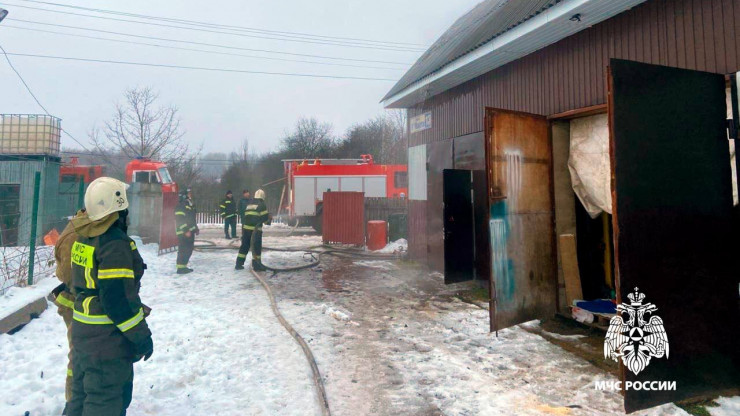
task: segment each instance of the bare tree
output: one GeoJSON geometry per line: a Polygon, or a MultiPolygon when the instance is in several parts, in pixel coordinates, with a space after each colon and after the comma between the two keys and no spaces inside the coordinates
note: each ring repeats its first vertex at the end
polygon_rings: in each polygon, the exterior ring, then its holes
{"type": "Polygon", "coordinates": [[[178,160],[188,153],[188,146],[183,140],[184,133],[181,128],[177,108],[173,106],[157,106],[159,95],[150,88],[131,88],[124,93],[124,103],[116,103],[116,110],[111,120],[105,122],[105,127],[101,130],[94,128],[89,137],[98,149],[110,149],[124,154],[130,158],[140,157],[164,160],[178,160]]]}
{"type": "Polygon", "coordinates": [[[327,157],[333,150],[336,141],[332,135],[333,126],[329,123],[321,123],[315,118],[300,118],[296,124],[293,132],[286,134],[282,141],[283,152],[289,157],[294,158],[304,158],[327,157]]]}

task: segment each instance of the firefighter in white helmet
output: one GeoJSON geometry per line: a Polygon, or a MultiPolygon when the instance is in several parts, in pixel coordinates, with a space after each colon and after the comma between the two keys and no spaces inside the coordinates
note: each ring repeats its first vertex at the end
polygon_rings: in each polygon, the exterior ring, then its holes
{"type": "Polygon", "coordinates": [[[252,253],[252,268],[256,271],[262,271],[267,270],[261,261],[262,239],[262,226],[269,223],[271,218],[264,201],[265,193],[261,188],[255,192],[253,200],[250,201],[243,214],[243,230],[241,244],[237,258],[235,269],[240,270],[244,269],[244,264],[251,245],[252,253]]]}
{"type": "Polygon", "coordinates": [[[71,260],[73,292],[76,296],[73,309],[72,338],[74,348],[73,367],[72,398],[67,407],[67,416],[95,415],[100,416],[119,416],[125,414],[132,398],[133,380],[133,363],[143,358],[147,360],[153,353],[152,336],[145,319],[144,308],[139,296],[140,282],[146,266],[133,240],[126,235],[128,210],[127,185],[113,178],[104,177],[95,180],[89,186],[85,195],[86,220],[73,221],[78,238],[72,246],[71,260]]]}

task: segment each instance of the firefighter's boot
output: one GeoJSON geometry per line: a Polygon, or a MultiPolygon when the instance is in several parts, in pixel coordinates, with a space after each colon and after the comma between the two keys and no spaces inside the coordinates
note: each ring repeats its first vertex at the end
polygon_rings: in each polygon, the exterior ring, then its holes
{"type": "Polygon", "coordinates": [[[262,264],[260,260],[253,260],[252,263],[252,269],[255,271],[267,271],[268,269],[262,264]]]}

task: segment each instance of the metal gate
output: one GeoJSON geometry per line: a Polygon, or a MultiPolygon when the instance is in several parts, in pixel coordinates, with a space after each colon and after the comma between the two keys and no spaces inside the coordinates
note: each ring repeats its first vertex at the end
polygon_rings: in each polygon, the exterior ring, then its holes
{"type": "Polygon", "coordinates": [[[325,192],[323,196],[323,215],[322,238],[324,243],[329,243],[350,244],[359,246],[363,246],[365,242],[364,192],[325,192]]]}

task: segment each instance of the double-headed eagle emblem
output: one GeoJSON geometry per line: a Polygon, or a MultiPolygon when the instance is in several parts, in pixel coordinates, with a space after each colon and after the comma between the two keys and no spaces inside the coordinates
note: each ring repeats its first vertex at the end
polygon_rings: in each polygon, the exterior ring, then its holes
{"type": "Polygon", "coordinates": [[[623,364],[636,375],[645,369],[649,364],[652,357],[660,358],[664,357],[668,358],[669,350],[669,345],[666,332],[663,325],[663,320],[658,316],[652,313],[658,309],[653,303],[643,303],[646,294],[640,293],[636,287],[635,292],[628,295],[630,305],[622,303],[616,306],[618,314],[611,319],[604,345],[604,354],[606,358],[610,358],[618,362],[621,356],[623,364]],[[649,320],[646,320],[646,314],[650,315],[649,320]],[[626,323],[622,317],[628,317],[626,323]]]}

